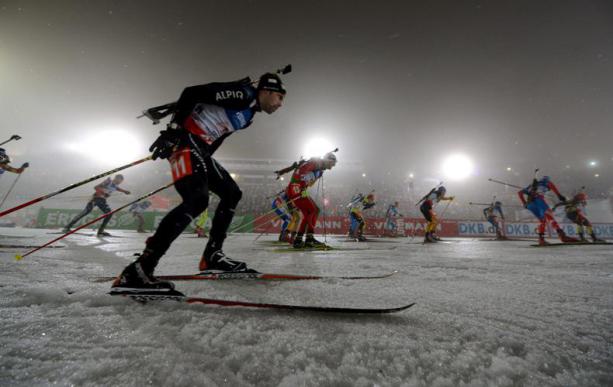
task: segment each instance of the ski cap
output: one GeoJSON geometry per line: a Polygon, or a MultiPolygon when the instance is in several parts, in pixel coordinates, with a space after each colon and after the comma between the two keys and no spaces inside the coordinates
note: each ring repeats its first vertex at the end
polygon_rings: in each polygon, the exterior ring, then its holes
{"type": "Polygon", "coordinates": [[[440,194],[442,194],[446,193],[446,188],[444,186],[440,186],[437,190],[436,192],[440,194]]]}
{"type": "Polygon", "coordinates": [[[260,77],[258,84],[257,90],[267,90],[280,93],[284,95],[287,93],[283,85],[281,78],[277,74],[271,73],[266,73],[260,77]]]}
{"type": "Polygon", "coordinates": [[[334,153],[330,152],[328,153],[321,158],[324,160],[329,161],[333,163],[333,165],[336,165],[337,161],[337,159],[334,153]]]}
{"type": "Polygon", "coordinates": [[[588,197],[586,193],[582,192],[581,192],[576,195],[575,196],[575,200],[580,202],[584,202],[587,201],[588,197]]]}

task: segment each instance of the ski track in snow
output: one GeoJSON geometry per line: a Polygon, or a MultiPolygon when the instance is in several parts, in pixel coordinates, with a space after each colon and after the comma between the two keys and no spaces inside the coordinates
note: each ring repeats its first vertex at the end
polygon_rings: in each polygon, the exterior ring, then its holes
{"type": "MultiPolygon", "coordinates": [[[[121,298],[106,295],[110,284],[93,283],[91,277],[116,274],[143,248],[146,234],[114,231],[123,238],[99,238],[77,235],[66,238],[62,249],[43,249],[17,263],[13,257],[28,250],[0,248],[0,386],[70,385],[183,386],[613,386],[613,256],[611,246],[588,246],[548,249],[530,248],[530,242],[483,242],[468,239],[458,243],[431,245],[408,244],[409,239],[397,239],[392,243],[342,243],[330,238],[332,244],[365,250],[271,253],[276,247],[257,245],[253,234],[231,235],[224,246],[227,254],[265,272],[329,275],[379,274],[399,270],[392,278],[361,281],[339,280],[281,282],[233,281],[176,282],[177,288],[189,295],[239,300],[329,306],[397,306],[416,301],[417,305],[399,314],[374,316],[330,314],[189,305],[170,302],[143,305],[121,298]]],[[[181,236],[158,266],[157,274],[191,273],[195,270],[206,240],[181,236]]],[[[0,229],[4,245],[39,245],[53,238],[48,230],[0,229]]]]}

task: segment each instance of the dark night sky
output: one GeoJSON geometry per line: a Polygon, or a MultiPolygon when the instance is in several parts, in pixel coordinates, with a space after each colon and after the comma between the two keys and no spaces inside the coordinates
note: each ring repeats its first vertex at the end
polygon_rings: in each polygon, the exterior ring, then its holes
{"type": "Polygon", "coordinates": [[[304,140],[323,134],[340,147],[340,160],[363,160],[370,170],[438,177],[441,160],[451,152],[463,152],[475,161],[479,182],[487,176],[504,176],[506,166],[512,166],[524,181],[537,166],[553,176],[564,171],[582,184],[613,185],[613,1],[359,1],[21,1],[1,0],[0,5],[0,130],[3,138],[18,132],[24,139],[10,147],[15,159],[28,160],[63,175],[82,168],[93,174],[102,168],[65,149],[64,144],[112,126],[131,131],[143,143],[142,155],[160,128],[134,118],[145,108],[175,100],[186,85],[231,80],[250,75],[254,77],[292,62],[295,71],[285,77],[288,93],[284,108],[272,116],[260,115],[249,129],[231,136],[217,153],[219,157],[294,159],[301,153],[304,140]],[[598,160],[598,167],[588,167],[589,160],[598,160]]]}

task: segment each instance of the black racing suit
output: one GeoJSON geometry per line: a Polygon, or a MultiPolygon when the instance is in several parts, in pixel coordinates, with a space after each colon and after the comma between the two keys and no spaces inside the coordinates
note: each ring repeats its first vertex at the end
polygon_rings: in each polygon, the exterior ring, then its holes
{"type": "Polygon", "coordinates": [[[226,237],[226,233],[231,223],[235,209],[243,194],[230,175],[212,156],[224,139],[237,130],[243,129],[250,125],[254,115],[259,109],[256,99],[257,92],[250,82],[249,77],[239,81],[224,83],[213,83],[185,88],[177,103],[177,108],[172,121],[182,133],[181,145],[169,159],[175,186],[183,201],[163,218],[153,236],[147,240],[147,247],[139,260],[144,270],[152,272],[161,257],[185,228],[207,208],[209,200],[209,190],[219,196],[220,201],[213,218],[209,241],[204,252],[220,250],[226,237]]]}

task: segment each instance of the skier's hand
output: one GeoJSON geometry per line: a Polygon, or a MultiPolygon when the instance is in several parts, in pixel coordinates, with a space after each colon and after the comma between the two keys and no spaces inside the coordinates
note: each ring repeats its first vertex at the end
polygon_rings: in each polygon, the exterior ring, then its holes
{"type": "Polygon", "coordinates": [[[176,149],[182,142],[184,134],[181,130],[171,129],[167,129],[161,131],[159,136],[150,147],[149,150],[152,154],[152,159],[154,160],[158,158],[165,159],[169,158],[176,149]]]}
{"type": "Polygon", "coordinates": [[[29,167],[29,162],[24,162],[26,163],[22,164],[21,168],[24,169],[29,167]]]}
{"type": "Polygon", "coordinates": [[[123,192],[127,195],[130,195],[131,193],[131,192],[126,190],[126,191],[123,192]]]}
{"type": "Polygon", "coordinates": [[[563,195],[559,194],[561,195],[558,195],[558,197],[559,201],[564,202],[568,201],[567,200],[567,198],[563,195]]]}

